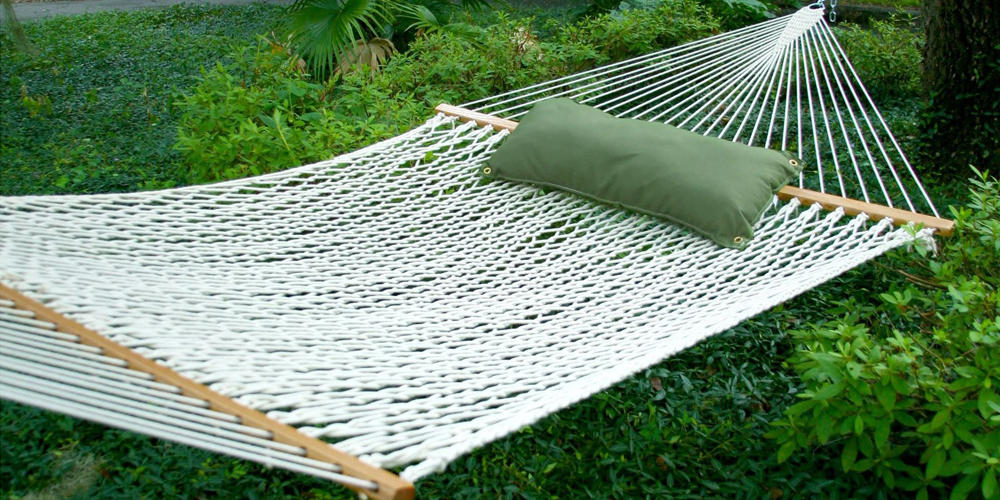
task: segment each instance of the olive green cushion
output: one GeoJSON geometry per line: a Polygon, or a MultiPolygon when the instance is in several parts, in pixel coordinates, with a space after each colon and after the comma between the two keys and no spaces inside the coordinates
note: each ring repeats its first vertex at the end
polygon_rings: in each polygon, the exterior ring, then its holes
{"type": "Polygon", "coordinates": [[[616,118],[601,111],[566,99],[551,99],[536,104],[480,171],[488,177],[554,187],[635,211],[664,218],[692,229],[725,247],[742,248],[753,238],[753,225],[771,203],[776,192],[800,173],[803,163],[790,154],[705,136],[661,123],[616,118]]]}

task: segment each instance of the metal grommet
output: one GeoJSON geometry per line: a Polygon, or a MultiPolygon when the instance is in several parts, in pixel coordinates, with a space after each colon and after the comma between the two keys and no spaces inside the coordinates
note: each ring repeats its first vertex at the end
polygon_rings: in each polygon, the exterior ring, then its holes
{"type": "Polygon", "coordinates": [[[735,244],[739,245],[741,244],[745,241],[743,237],[736,236],[733,240],[735,244]]]}
{"type": "Polygon", "coordinates": [[[486,167],[482,169],[483,174],[488,175],[492,173],[492,169],[490,167],[486,167]]]}
{"type": "Polygon", "coordinates": [[[798,161],[794,159],[790,159],[789,162],[790,165],[794,166],[798,166],[799,164],[799,162],[798,161]]]}

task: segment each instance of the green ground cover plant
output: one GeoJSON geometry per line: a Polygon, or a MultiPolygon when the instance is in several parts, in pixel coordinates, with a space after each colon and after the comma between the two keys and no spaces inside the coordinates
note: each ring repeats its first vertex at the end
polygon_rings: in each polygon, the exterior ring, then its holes
{"type": "MultiPolygon", "coordinates": [[[[769,499],[820,498],[843,499],[938,497],[950,488],[974,498],[993,498],[997,464],[995,400],[982,386],[1000,395],[996,352],[998,241],[997,181],[979,178],[979,185],[936,186],[932,195],[941,204],[955,204],[960,236],[940,242],[937,256],[900,249],[683,352],[599,394],[471,454],[418,484],[421,499],[663,499],[769,499]]],[[[237,178],[322,159],[390,137],[424,120],[437,102],[459,103],[716,33],[728,22],[716,4],[676,0],[579,19],[570,10],[519,12],[470,15],[485,31],[478,42],[437,32],[418,37],[375,74],[360,72],[322,83],[299,72],[282,49],[258,38],[279,26],[281,11],[272,7],[182,7],[164,11],[101,14],[26,24],[27,32],[43,55],[36,61],[17,54],[6,35],[0,37],[1,194],[83,193],[137,190],[237,178]]],[[[336,485],[6,402],[0,412],[0,498],[57,494],[63,498],[157,498],[350,499],[356,496],[336,485]]],[[[910,84],[919,67],[903,24],[868,32],[850,27],[841,39],[882,109],[907,150],[921,104],[910,84]]]]}
{"type": "Polygon", "coordinates": [[[17,51],[7,33],[0,37],[0,156],[3,162],[0,190],[1,195],[115,192],[175,185],[177,153],[171,148],[177,137],[170,105],[172,91],[192,85],[201,68],[229,61],[234,47],[246,46],[275,26],[281,10],[272,6],[257,5],[238,8],[195,6],[154,11],[119,12],[59,18],[25,24],[26,33],[41,54],[36,59],[17,51]]]}

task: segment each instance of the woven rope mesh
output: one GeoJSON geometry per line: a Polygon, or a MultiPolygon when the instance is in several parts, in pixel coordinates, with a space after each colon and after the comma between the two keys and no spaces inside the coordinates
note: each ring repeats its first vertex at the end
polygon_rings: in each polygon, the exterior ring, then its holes
{"type": "Polygon", "coordinates": [[[798,181],[800,187],[928,214],[939,214],[915,172],[824,18],[824,10],[813,5],[786,16],[591,70],[464,104],[467,108],[516,120],[539,100],[564,96],[616,116],[665,123],[710,136],[793,152],[809,165],[798,181]]]}
{"type": "Polygon", "coordinates": [[[791,203],[779,204],[760,222],[755,239],[746,251],[724,249],[663,221],[591,203],[572,195],[507,182],[486,182],[476,169],[506,134],[439,116],[407,134],[339,158],[260,178],[149,193],[84,196],[0,198],[0,279],[87,326],[276,419],[333,442],[337,448],[386,468],[412,464],[402,476],[413,480],[439,469],[455,458],[609,386],[643,368],[913,238],[883,221],[877,224],[791,203]]]}

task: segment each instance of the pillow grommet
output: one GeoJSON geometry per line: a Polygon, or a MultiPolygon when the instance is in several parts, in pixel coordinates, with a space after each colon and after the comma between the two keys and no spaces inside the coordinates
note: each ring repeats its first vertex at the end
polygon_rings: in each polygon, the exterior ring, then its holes
{"type": "Polygon", "coordinates": [[[741,245],[743,244],[745,240],[743,237],[739,236],[738,236],[734,238],[733,242],[737,245],[741,245]]]}
{"type": "Polygon", "coordinates": [[[796,167],[800,164],[799,163],[797,160],[793,159],[789,159],[789,164],[794,167],[796,167]]]}
{"type": "Polygon", "coordinates": [[[486,167],[482,169],[483,174],[488,175],[492,173],[492,169],[490,167],[486,167]]]}

